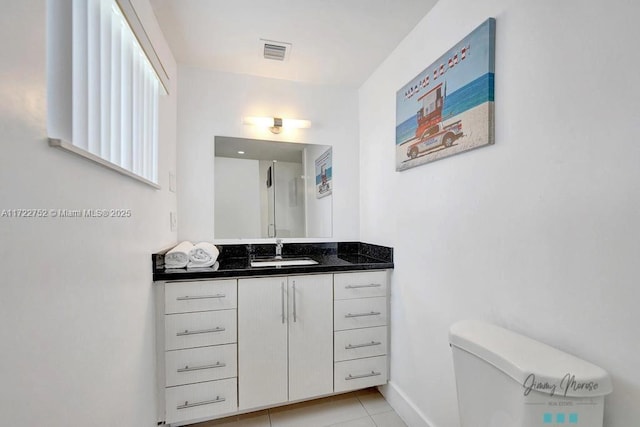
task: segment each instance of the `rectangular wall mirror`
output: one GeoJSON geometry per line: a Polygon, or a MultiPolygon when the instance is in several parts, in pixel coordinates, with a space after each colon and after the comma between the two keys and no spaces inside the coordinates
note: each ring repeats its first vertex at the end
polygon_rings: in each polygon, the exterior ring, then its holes
{"type": "MultiPolygon", "coordinates": [[[[332,195],[321,197],[316,196],[316,171],[315,163],[331,146],[325,145],[280,142],[231,137],[215,136],[214,192],[215,196],[214,238],[219,239],[252,238],[324,238],[332,236],[332,195]]],[[[328,173],[323,169],[322,174],[328,173]]]]}

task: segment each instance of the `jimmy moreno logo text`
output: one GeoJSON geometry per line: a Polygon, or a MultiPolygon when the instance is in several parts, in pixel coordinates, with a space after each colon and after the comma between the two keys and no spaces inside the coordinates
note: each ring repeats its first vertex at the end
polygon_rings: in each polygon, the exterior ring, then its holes
{"type": "Polygon", "coordinates": [[[523,384],[524,389],[524,395],[527,396],[532,390],[549,393],[552,397],[559,391],[566,398],[568,391],[594,391],[598,389],[598,383],[593,381],[584,382],[576,381],[575,375],[568,373],[562,378],[559,384],[552,383],[545,381],[537,381],[535,374],[529,374],[526,378],[523,384]]]}

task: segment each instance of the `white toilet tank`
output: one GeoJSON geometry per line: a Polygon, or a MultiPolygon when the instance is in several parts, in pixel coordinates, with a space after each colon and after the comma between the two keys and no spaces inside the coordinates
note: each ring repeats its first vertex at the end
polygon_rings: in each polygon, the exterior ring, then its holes
{"type": "Polygon", "coordinates": [[[462,321],[450,326],[450,340],[453,356],[461,427],[603,427],[604,396],[612,392],[610,376],[601,368],[542,343],[500,327],[479,321],[462,321]]]}

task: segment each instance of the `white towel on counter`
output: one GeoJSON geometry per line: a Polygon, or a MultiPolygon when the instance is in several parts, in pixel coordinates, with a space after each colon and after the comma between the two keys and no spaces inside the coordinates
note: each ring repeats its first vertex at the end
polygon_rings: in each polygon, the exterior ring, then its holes
{"type": "Polygon", "coordinates": [[[203,271],[201,272],[206,272],[217,271],[219,267],[219,263],[217,260],[212,266],[208,267],[187,267],[187,270],[194,272],[203,271]]]}
{"type": "Polygon", "coordinates": [[[189,261],[186,268],[194,268],[211,267],[216,261],[219,255],[219,251],[217,247],[211,243],[207,242],[200,242],[192,247],[189,253],[189,261]]]}
{"type": "Polygon", "coordinates": [[[191,242],[187,241],[183,241],[165,254],[165,269],[182,268],[186,267],[189,261],[189,255],[194,246],[191,242]]]}

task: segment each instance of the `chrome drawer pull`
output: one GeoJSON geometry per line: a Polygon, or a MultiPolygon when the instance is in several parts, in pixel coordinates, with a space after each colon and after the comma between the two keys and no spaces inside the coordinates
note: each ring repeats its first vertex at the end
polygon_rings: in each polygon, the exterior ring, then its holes
{"type": "Polygon", "coordinates": [[[350,373],[348,377],[345,377],[345,380],[352,380],[364,378],[369,377],[378,376],[382,374],[380,372],[376,372],[372,370],[371,373],[364,374],[352,376],[350,373]]]}
{"type": "Polygon", "coordinates": [[[293,315],[294,323],[297,322],[296,300],[296,288],[295,281],[294,279],[292,287],[293,299],[293,315]]]}
{"type": "Polygon", "coordinates": [[[216,362],[215,364],[211,365],[197,366],[193,367],[189,367],[188,365],[183,368],[177,369],[177,372],[180,373],[193,371],[209,369],[224,367],[227,365],[224,363],[216,362]]]}
{"type": "Polygon", "coordinates": [[[345,315],[345,318],[364,317],[365,316],[374,316],[379,315],[382,313],[380,312],[376,312],[372,311],[368,313],[359,313],[353,314],[349,313],[345,315]]]}
{"type": "Polygon", "coordinates": [[[206,299],[213,299],[224,298],[227,296],[224,294],[214,294],[216,295],[212,295],[192,296],[187,296],[177,297],[176,300],[181,301],[191,300],[206,299]]]}
{"type": "Polygon", "coordinates": [[[179,332],[175,335],[180,336],[195,335],[197,334],[212,333],[225,331],[226,329],[222,327],[217,327],[212,329],[198,330],[192,331],[186,330],[183,332],[179,332]]]}
{"type": "Polygon", "coordinates": [[[371,341],[370,343],[358,344],[354,345],[348,344],[350,345],[345,346],[345,349],[353,349],[365,347],[381,345],[381,342],[379,342],[371,341]]]}
{"type": "Polygon", "coordinates": [[[189,403],[187,400],[183,405],[177,405],[177,410],[184,409],[205,405],[218,403],[226,401],[226,399],[221,397],[217,396],[216,399],[212,400],[193,403],[189,403]]]}
{"type": "Polygon", "coordinates": [[[282,324],[286,323],[285,322],[285,299],[284,282],[281,282],[281,310],[282,324]]]}
{"type": "Polygon", "coordinates": [[[357,285],[349,285],[345,286],[345,289],[352,289],[365,288],[380,287],[383,285],[379,284],[377,284],[371,283],[373,284],[357,285]]]}

